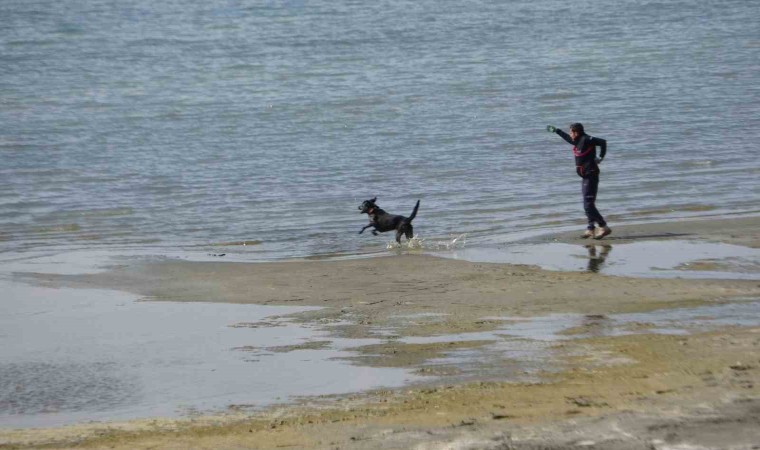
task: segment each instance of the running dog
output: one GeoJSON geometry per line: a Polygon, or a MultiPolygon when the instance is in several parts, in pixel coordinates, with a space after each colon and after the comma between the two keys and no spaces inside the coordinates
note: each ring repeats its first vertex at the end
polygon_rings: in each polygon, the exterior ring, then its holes
{"type": "Polygon", "coordinates": [[[372,234],[377,236],[378,232],[396,231],[396,241],[400,244],[401,235],[405,235],[408,241],[413,237],[413,228],[411,223],[417,213],[420,201],[418,200],[411,214],[408,218],[400,215],[392,215],[380,208],[375,203],[377,197],[369,200],[365,200],[358,208],[360,212],[368,214],[369,220],[369,224],[365,226],[360,230],[359,234],[362,234],[364,230],[370,227],[374,227],[372,234]]]}

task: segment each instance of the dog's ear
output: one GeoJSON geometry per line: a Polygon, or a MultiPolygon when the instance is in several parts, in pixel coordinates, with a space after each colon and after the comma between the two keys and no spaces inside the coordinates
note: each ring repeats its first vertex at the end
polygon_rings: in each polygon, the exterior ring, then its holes
{"type": "Polygon", "coordinates": [[[377,199],[377,197],[374,197],[374,198],[370,200],[370,202],[375,203],[377,199]]]}

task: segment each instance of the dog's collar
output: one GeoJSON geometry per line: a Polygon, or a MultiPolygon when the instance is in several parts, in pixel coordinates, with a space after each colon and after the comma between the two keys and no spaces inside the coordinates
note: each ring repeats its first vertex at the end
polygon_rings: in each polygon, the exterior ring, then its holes
{"type": "Polygon", "coordinates": [[[369,208],[367,213],[370,214],[372,214],[374,212],[375,208],[369,208]]]}

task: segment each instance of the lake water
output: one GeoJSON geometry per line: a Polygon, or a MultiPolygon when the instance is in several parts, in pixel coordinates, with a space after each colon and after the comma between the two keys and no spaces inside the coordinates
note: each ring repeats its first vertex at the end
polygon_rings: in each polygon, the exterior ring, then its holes
{"type": "Polygon", "coordinates": [[[585,224],[570,147],[543,127],[582,121],[590,134],[609,140],[598,205],[612,224],[629,221],[758,211],[760,118],[760,3],[734,0],[706,2],[613,0],[564,2],[554,0],[453,2],[437,0],[354,2],[315,0],[130,1],[4,0],[0,8],[0,252],[91,250],[238,254],[247,260],[359,253],[383,247],[392,236],[357,235],[367,218],[356,210],[362,200],[377,196],[379,205],[392,213],[409,214],[417,198],[422,200],[414,231],[427,239],[467,234],[469,242],[486,242],[510,232],[585,224]]]}
{"type": "Polygon", "coordinates": [[[373,368],[347,364],[337,359],[351,354],[346,349],[358,345],[375,344],[377,340],[328,338],[326,331],[291,323],[287,315],[310,308],[199,303],[137,302],[133,295],[113,291],[60,289],[22,286],[3,286],[3,299],[0,308],[0,428],[55,426],[93,420],[122,420],[149,417],[173,417],[207,413],[248,412],[277,403],[292,401],[294,397],[349,393],[377,387],[399,387],[418,378],[408,370],[401,368],[373,368]],[[312,348],[299,346],[314,340],[325,344],[312,348]]]}

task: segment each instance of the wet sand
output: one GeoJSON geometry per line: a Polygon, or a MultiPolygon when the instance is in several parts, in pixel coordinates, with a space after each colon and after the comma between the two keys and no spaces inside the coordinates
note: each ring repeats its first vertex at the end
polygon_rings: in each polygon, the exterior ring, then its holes
{"type": "MultiPolygon", "coordinates": [[[[757,448],[760,435],[760,327],[729,326],[679,335],[641,333],[619,336],[597,335],[582,328],[593,328],[596,320],[616,314],[661,311],[760,299],[760,284],[757,280],[634,278],[587,272],[546,271],[530,266],[470,262],[410,254],[369,259],[256,263],[195,262],[164,260],[113,267],[102,273],[83,275],[45,274],[18,274],[18,280],[53,287],[120,289],[154,301],[187,301],[323,307],[294,315],[295,320],[315,326],[329,324],[335,338],[386,337],[384,343],[357,349],[356,364],[409,368],[430,375],[431,382],[405,388],[346,396],[314,398],[252,414],[244,412],[183,420],[155,419],[116,424],[89,424],[46,430],[0,430],[0,447],[55,445],[59,447],[115,448],[595,448],[615,449],[674,448],[685,444],[711,448],[757,448]],[[516,362],[497,357],[482,364],[482,377],[474,366],[465,375],[454,365],[431,366],[424,364],[455,349],[477,349],[489,345],[487,340],[411,343],[403,339],[499,330],[505,321],[559,314],[579,314],[591,319],[573,331],[582,337],[550,343],[553,365],[531,374],[528,380],[509,379],[516,362]],[[494,375],[504,370],[504,380],[494,375]]],[[[608,242],[615,245],[657,239],[690,239],[760,248],[760,218],[676,222],[616,227],[608,242]]],[[[547,242],[585,244],[572,233],[540,237],[547,242]]],[[[648,323],[636,324],[645,331],[648,323]]]]}

